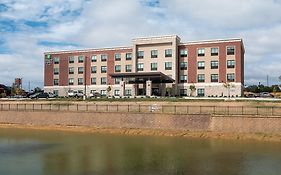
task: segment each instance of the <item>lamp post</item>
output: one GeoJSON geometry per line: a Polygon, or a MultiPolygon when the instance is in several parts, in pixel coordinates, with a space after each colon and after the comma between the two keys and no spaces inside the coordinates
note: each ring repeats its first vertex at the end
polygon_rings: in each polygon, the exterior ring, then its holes
{"type": "Polygon", "coordinates": [[[87,90],[86,81],[87,67],[87,57],[85,57],[84,64],[84,91],[83,100],[86,100],[87,96],[86,92],[87,90]]]}

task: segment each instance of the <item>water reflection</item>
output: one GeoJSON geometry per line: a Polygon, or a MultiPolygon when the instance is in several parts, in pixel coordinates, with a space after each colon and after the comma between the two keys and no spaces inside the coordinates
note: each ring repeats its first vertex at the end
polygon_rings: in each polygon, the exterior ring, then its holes
{"type": "Polygon", "coordinates": [[[66,175],[119,174],[146,174],[150,175],[167,174],[184,174],[201,175],[205,174],[212,175],[225,174],[229,175],[268,174],[280,174],[281,156],[280,144],[272,143],[208,140],[161,137],[140,137],[68,133],[59,132],[33,131],[24,130],[24,131],[0,129],[0,174],[23,174],[66,175]],[[18,171],[24,167],[25,171],[18,171]],[[25,163],[29,160],[29,164],[25,163]],[[15,148],[20,148],[19,151],[15,148]]]}

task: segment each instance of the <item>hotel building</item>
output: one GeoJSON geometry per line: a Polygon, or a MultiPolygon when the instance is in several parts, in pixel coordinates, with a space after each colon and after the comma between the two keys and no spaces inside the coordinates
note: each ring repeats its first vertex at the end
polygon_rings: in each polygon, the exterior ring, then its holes
{"type": "Polygon", "coordinates": [[[244,48],[242,39],[229,39],[187,42],[181,42],[181,40],[177,35],[166,36],[137,38],[132,40],[132,46],[94,49],[64,51],[48,52],[44,53],[45,66],[44,75],[44,90],[47,92],[52,92],[61,96],[67,96],[70,90],[76,90],[87,95],[98,93],[102,95],[121,96],[140,96],[144,95],[149,96],[165,96],[169,95],[182,96],[205,96],[209,97],[234,96],[242,96],[244,80],[244,48]]]}

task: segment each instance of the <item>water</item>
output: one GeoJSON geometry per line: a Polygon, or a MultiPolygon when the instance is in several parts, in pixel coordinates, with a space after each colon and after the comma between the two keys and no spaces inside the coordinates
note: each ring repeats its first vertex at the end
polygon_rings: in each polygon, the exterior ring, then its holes
{"type": "Polygon", "coordinates": [[[250,141],[236,141],[197,139],[162,137],[138,136],[124,136],[65,132],[53,131],[45,131],[14,129],[0,129],[0,175],[108,175],[112,175],[116,174],[125,175],[142,175],[177,174],[200,175],[281,175],[281,143],[260,142],[250,141]]]}

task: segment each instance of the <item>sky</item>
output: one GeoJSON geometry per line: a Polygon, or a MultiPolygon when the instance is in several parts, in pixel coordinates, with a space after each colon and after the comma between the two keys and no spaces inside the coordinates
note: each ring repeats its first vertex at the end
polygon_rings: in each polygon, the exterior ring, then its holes
{"type": "Polygon", "coordinates": [[[131,46],[131,39],[136,37],[166,35],[175,34],[181,37],[182,42],[201,40],[233,38],[242,38],[246,49],[245,58],[245,85],[258,84],[259,82],[266,85],[267,74],[269,78],[269,84],[281,83],[278,79],[281,73],[281,0],[188,0],[0,0],[0,84],[11,85],[16,77],[23,77],[23,87],[28,90],[29,81],[31,89],[38,86],[43,88],[43,75],[44,67],[43,53],[49,51],[122,46],[131,46]]]}

